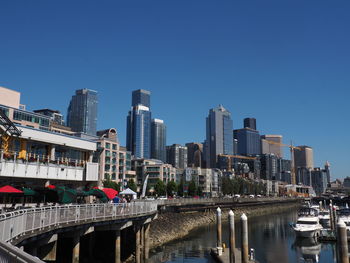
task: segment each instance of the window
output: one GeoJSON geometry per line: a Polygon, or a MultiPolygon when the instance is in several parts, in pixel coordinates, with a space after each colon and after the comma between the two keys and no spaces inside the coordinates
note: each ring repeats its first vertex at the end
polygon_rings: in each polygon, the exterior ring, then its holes
{"type": "Polygon", "coordinates": [[[105,156],[108,157],[112,156],[110,155],[110,151],[108,150],[105,151],[105,156]]]}
{"type": "Polygon", "coordinates": [[[112,148],[113,150],[117,150],[117,144],[112,144],[112,148]]]}
{"type": "Polygon", "coordinates": [[[106,148],[109,149],[110,149],[110,143],[106,143],[106,148]]]}

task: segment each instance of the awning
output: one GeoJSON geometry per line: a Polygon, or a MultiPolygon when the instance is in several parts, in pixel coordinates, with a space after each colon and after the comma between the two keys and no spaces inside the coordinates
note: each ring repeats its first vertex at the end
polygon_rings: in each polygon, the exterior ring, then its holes
{"type": "Polygon", "coordinates": [[[97,197],[98,198],[103,202],[108,202],[108,198],[104,192],[102,190],[94,188],[95,189],[92,189],[87,192],[89,194],[87,195],[92,195],[97,197]]]}
{"type": "Polygon", "coordinates": [[[102,190],[106,195],[109,199],[113,199],[118,193],[119,192],[112,188],[103,188],[102,190]]]}
{"type": "Polygon", "coordinates": [[[74,203],[76,202],[77,192],[76,190],[68,188],[64,186],[59,186],[54,189],[57,191],[58,199],[59,203],[66,204],[70,203],[74,203]]]}
{"type": "Polygon", "coordinates": [[[137,193],[133,191],[129,188],[127,188],[127,189],[119,193],[121,195],[137,195],[137,193]]]}

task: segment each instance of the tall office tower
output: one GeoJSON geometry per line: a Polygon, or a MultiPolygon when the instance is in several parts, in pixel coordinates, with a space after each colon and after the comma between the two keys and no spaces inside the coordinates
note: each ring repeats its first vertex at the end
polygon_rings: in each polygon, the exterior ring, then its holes
{"type": "Polygon", "coordinates": [[[166,147],[167,157],[167,163],[171,164],[176,168],[181,168],[183,169],[187,167],[187,148],[186,146],[182,146],[178,144],[174,144],[170,146],[168,146],[166,147]]]}
{"type": "Polygon", "coordinates": [[[221,104],[216,108],[210,109],[208,117],[206,119],[206,138],[208,153],[207,155],[210,160],[206,160],[207,167],[211,168],[215,168],[217,165],[217,156],[220,154],[226,154],[233,155],[233,137],[232,132],[233,126],[233,122],[231,118],[231,113],[225,109],[221,104]]]}
{"type": "Polygon", "coordinates": [[[146,107],[150,108],[150,95],[151,95],[150,91],[145,90],[141,89],[140,89],[132,92],[132,106],[135,107],[138,105],[142,105],[146,107]]]}
{"type": "Polygon", "coordinates": [[[203,144],[199,143],[191,142],[193,143],[188,143],[186,144],[187,150],[187,167],[202,167],[203,151],[203,144]]]}
{"type": "Polygon", "coordinates": [[[245,118],[244,121],[244,128],[249,128],[255,130],[257,130],[256,121],[256,119],[254,118],[245,118]]]}
{"type": "Polygon", "coordinates": [[[330,164],[327,160],[325,164],[325,169],[324,169],[326,173],[327,177],[327,183],[330,183],[330,164]]]}
{"type": "Polygon", "coordinates": [[[96,135],[97,121],[97,109],[98,103],[97,92],[92,90],[86,89],[82,89],[80,90],[76,90],[75,95],[73,95],[68,108],[67,115],[67,126],[71,127],[73,131],[78,132],[82,132],[91,135],[96,135]]]}
{"type": "Polygon", "coordinates": [[[326,170],[318,168],[315,168],[315,169],[311,171],[311,176],[312,186],[318,196],[319,196],[324,193],[325,193],[328,183],[327,174],[326,170]]]}
{"type": "Polygon", "coordinates": [[[234,137],[237,141],[237,154],[240,155],[257,155],[261,154],[261,141],[260,136],[258,131],[248,128],[242,128],[244,129],[240,129],[234,130],[234,137]]]}
{"type": "Polygon", "coordinates": [[[294,149],[294,161],[295,169],[299,168],[298,167],[302,168],[313,169],[314,168],[313,155],[313,150],[311,147],[307,146],[299,146],[297,147],[301,149],[300,150],[296,149],[294,149]]]}
{"type": "Polygon", "coordinates": [[[261,178],[267,180],[277,180],[278,178],[278,159],[275,155],[271,154],[265,154],[260,157],[261,164],[261,178]]]}
{"type": "Polygon", "coordinates": [[[166,127],[163,120],[157,119],[152,119],[151,130],[151,140],[152,144],[151,149],[151,158],[160,160],[164,162],[165,164],[166,160],[166,127]]]}
{"type": "Polygon", "coordinates": [[[273,154],[279,158],[283,158],[283,151],[281,146],[282,142],[282,136],[280,135],[262,135],[261,138],[261,153],[264,154],[273,154]]]}

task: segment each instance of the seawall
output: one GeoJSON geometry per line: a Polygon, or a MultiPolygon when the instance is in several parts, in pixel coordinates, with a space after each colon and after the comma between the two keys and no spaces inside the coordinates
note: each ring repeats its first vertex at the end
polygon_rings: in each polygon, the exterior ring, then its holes
{"type": "MultiPolygon", "coordinates": [[[[207,212],[186,212],[182,213],[170,212],[160,213],[157,219],[152,222],[150,232],[150,246],[152,250],[164,244],[184,237],[190,233],[190,231],[205,225],[214,223],[216,219],[215,211],[212,210],[207,212]]],[[[266,205],[250,207],[249,206],[245,207],[234,208],[235,217],[238,219],[242,213],[245,213],[248,217],[271,214],[290,210],[299,207],[300,203],[296,201],[297,202],[279,203],[274,204],[272,203],[266,205]]],[[[227,220],[229,209],[223,209],[222,216],[222,220],[227,220]]]]}

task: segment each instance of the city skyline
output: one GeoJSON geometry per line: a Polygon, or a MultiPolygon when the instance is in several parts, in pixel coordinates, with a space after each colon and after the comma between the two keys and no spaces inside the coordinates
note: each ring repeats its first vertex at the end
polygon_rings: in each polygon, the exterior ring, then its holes
{"type": "Polygon", "coordinates": [[[0,22],[9,26],[1,28],[2,35],[6,40],[1,43],[0,85],[22,92],[23,101],[31,110],[45,108],[59,109],[65,116],[70,96],[76,89],[86,88],[99,91],[98,130],[113,127],[117,128],[121,142],[125,142],[126,130],[125,116],[130,106],[130,92],[140,88],[152,91],[152,111],[159,113],[156,117],[166,121],[168,145],[195,141],[202,142],[205,137],[205,118],[209,109],[222,104],[232,113],[233,129],[242,128],[242,119],[252,116],[258,120],[260,134],[281,134],[287,144],[292,140],[294,145],[308,145],[314,148],[315,166],[323,166],[326,160],[330,161],[333,177],[345,177],[349,175],[346,155],[348,146],[346,133],[350,126],[347,120],[350,77],[348,73],[350,57],[348,49],[350,42],[347,32],[350,19],[347,14],[350,4],[343,1],[336,6],[323,1],[315,3],[303,3],[296,1],[287,1],[283,4],[275,1],[244,3],[221,3],[215,5],[205,0],[199,5],[183,1],[166,4],[155,0],[155,5],[132,5],[128,3],[110,3],[103,5],[88,4],[83,2],[69,3],[63,1],[53,7],[47,3],[20,6],[13,3],[1,3],[2,14],[0,22]]]}

